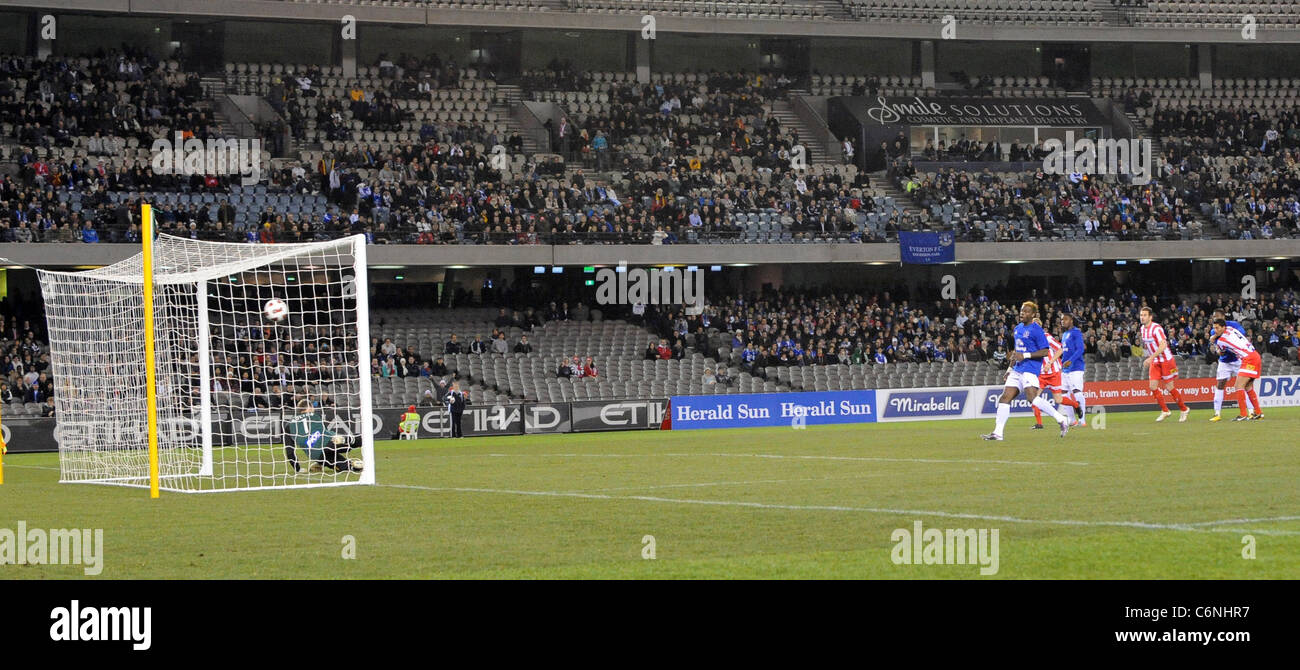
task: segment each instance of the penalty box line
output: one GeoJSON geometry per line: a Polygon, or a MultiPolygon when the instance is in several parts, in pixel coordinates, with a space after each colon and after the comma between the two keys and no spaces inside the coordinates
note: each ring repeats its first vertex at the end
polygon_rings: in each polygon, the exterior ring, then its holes
{"type": "Polygon", "coordinates": [[[499,494],[506,495],[552,497],[615,501],[635,501],[673,504],[797,511],[855,512],[896,516],[919,516],[1014,523],[1076,527],[1107,527],[1190,532],[1245,532],[1263,535],[1300,535],[1300,531],[1270,530],[1246,530],[1230,528],[1213,528],[1188,524],[1164,524],[1133,521],[1104,521],[1041,519],[1031,519],[1009,516],[924,510],[828,505],[805,505],[697,499],[636,495],[611,495],[602,493],[522,490],[469,487],[436,487],[402,484],[379,484],[380,487],[439,492],[499,494]]]}

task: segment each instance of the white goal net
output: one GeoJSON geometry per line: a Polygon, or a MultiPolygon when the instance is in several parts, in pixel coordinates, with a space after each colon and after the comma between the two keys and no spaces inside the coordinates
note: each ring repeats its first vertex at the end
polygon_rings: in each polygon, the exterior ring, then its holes
{"type": "MultiPolygon", "coordinates": [[[[209,242],[159,235],[153,246],[154,337],[160,489],[199,492],[374,483],[365,240],[360,236],[319,243],[260,245],[209,242]]],[[[114,265],[83,272],[39,271],[48,322],[62,481],[148,487],[150,483],[142,253],[114,265]]]]}

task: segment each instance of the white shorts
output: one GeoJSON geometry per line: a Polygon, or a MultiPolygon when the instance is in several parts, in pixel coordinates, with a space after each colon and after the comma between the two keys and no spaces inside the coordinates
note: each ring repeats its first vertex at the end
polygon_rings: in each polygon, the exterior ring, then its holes
{"type": "Polygon", "coordinates": [[[1216,380],[1225,380],[1230,378],[1236,376],[1241,367],[1241,359],[1239,358],[1231,362],[1225,362],[1221,360],[1218,362],[1216,372],[1216,380]]]}
{"type": "Polygon", "coordinates": [[[1084,379],[1085,371],[1080,370],[1078,371],[1065,371],[1062,375],[1063,383],[1062,381],[1063,390],[1067,393],[1075,391],[1084,392],[1084,379]]]}
{"type": "Polygon", "coordinates": [[[1036,374],[1028,372],[1016,372],[1013,367],[1009,372],[1004,386],[1015,388],[1020,391],[1030,387],[1039,388],[1040,384],[1036,374]]]}

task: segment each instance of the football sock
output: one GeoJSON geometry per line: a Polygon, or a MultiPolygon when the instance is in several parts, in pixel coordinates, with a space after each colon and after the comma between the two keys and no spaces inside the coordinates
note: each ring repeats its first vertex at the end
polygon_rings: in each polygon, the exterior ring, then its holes
{"type": "Polygon", "coordinates": [[[1253,386],[1246,391],[1248,399],[1254,412],[1262,414],[1262,407],[1260,406],[1259,399],[1253,386]]]}
{"type": "Polygon", "coordinates": [[[996,422],[994,434],[999,436],[1003,436],[1003,430],[1009,418],[1012,406],[1008,403],[1000,403],[997,405],[996,416],[996,422]]]}
{"type": "Polygon", "coordinates": [[[1039,408],[1053,418],[1056,422],[1061,423],[1067,422],[1069,420],[1055,408],[1047,399],[1040,395],[1035,398],[1032,404],[1037,408],[1039,408]]]}
{"type": "Polygon", "coordinates": [[[1225,393],[1223,389],[1216,389],[1214,392],[1214,411],[1216,415],[1220,414],[1224,398],[1225,393]]]}
{"type": "Polygon", "coordinates": [[[1033,410],[1035,418],[1037,425],[1042,425],[1042,419],[1041,412],[1038,407],[1034,407],[1033,410]]]}
{"type": "Polygon", "coordinates": [[[1180,393],[1177,388],[1171,388],[1169,392],[1176,402],[1178,406],[1181,411],[1187,411],[1188,407],[1184,402],[1182,398],[1180,393]]]}
{"type": "Polygon", "coordinates": [[[1236,391],[1236,395],[1239,408],[1240,416],[1248,416],[1247,401],[1248,396],[1245,389],[1240,389],[1236,391]]]}
{"type": "Polygon", "coordinates": [[[296,472],[300,471],[300,468],[296,458],[295,450],[294,446],[286,445],[284,448],[285,454],[288,461],[296,472]]]}
{"type": "Polygon", "coordinates": [[[1169,411],[1165,400],[1163,391],[1158,388],[1151,391],[1155,398],[1162,412],[1167,412],[1169,411]]]}

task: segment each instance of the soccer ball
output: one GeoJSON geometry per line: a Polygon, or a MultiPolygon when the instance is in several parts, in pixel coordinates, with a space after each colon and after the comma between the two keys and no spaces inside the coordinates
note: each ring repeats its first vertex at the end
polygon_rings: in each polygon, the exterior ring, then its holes
{"type": "Polygon", "coordinates": [[[264,313],[267,318],[273,321],[280,321],[287,317],[289,312],[289,308],[285,302],[277,298],[273,298],[265,303],[264,308],[264,313]]]}
{"type": "Polygon", "coordinates": [[[351,463],[353,470],[359,473],[363,471],[364,465],[362,460],[358,459],[352,459],[351,463]]]}

